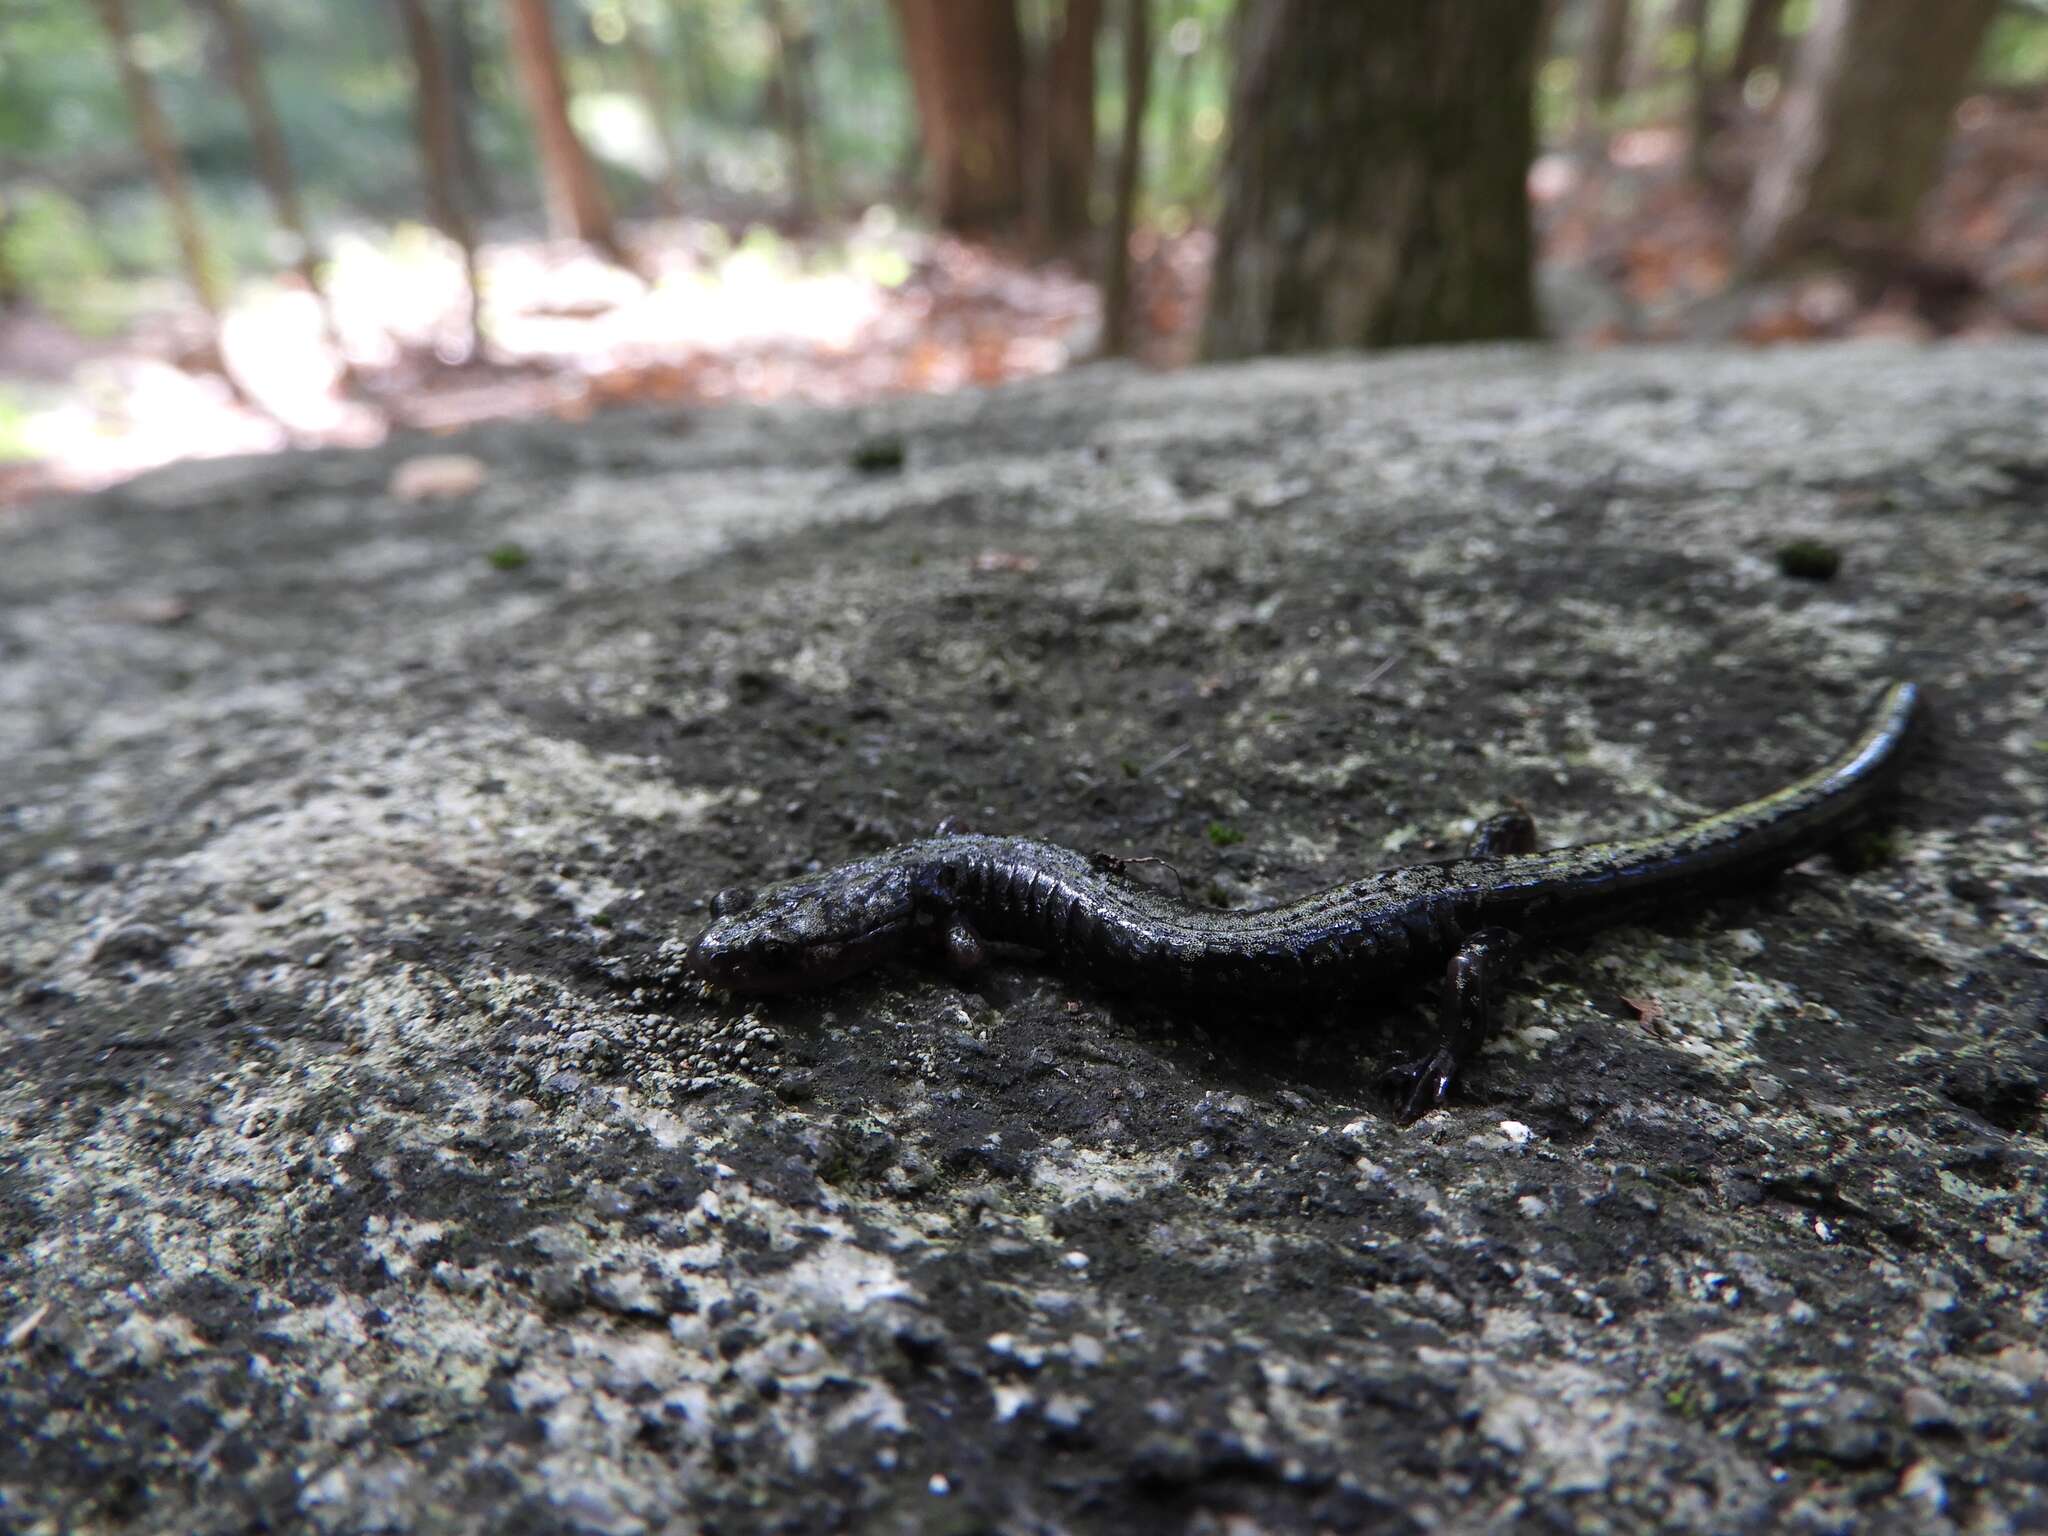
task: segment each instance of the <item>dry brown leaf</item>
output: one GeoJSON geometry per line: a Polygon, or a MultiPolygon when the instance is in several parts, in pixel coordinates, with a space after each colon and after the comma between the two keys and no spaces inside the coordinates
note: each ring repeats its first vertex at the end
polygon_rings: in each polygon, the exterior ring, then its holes
{"type": "Polygon", "coordinates": [[[1638,998],[1622,995],[1619,1001],[1637,1015],[1638,1022],[1645,1025],[1657,1022],[1665,1016],[1663,1007],[1656,1000],[1647,998],[1638,998]]]}
{"type": "Polygon", "coordinates": [[[389,490],[394,499],[405,502],[451,500],[472,494],[482,487],[488,479],[488,469],[478,458],[462,454],[431,454],[412,457],[398,464],[391,475],[389,490]]]}
{"type": "Polygon", "coordinates": [[[1040,563],[1038,557],[1020,552],[996,550],[984,550],[975,556],[970,565],[975,573],[1010,573],[1027,574],[1037,570],[1040,563]]]}

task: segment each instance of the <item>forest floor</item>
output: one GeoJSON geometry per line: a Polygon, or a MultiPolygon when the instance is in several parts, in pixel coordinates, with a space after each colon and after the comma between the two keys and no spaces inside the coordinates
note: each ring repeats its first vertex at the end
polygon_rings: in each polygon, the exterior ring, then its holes
{"type": "MultiPolygon", "coordinates": [[[[798,241],[700,220],[639,224],[628,236],[644,275],[620,272],[575,246],[505,239],[483,250],[487,353],[471,357],[459,265],[437,239],[417,229],[344,237],[329,250],[333,332],[310,294],[275,280],[245,287],[213,342],[174,288],[148,317],[101,341],[34,309],[0,310],[0,506],[50,491],[92,489],[176,458],[377,442],[395,430],[449,431],[482,419],[544,415],[576,419],[615,403],[796,399],[834,405],[1050,374],[1093,353],[1100,322],[1096,290],[1076,269],[901,229],[881,211],[849,229],[798,241]]],[[[1999,336],[2048,330],[2048,107],[1978,97],[1965,104],[1917,253],[1874,252],[1763,284],[1737,281],[1738,187],[1765,149],[1760,124],[1722,132],[1703,177],[1690,174],[1683,135],[1660,127],[1620,132],[1600,148],[1546,152],[1530,176],[1541,244],[1540,287],[1548,330],[1576,347],[1679,341],[1795,342],[1858,336],[1999,336]]],[[[1210,238],[1200,227],[1170,239],[1142,230],[1135,240],[1144,362],[1170,368],[1192,360],[1206,283],[1210,238]]]]}

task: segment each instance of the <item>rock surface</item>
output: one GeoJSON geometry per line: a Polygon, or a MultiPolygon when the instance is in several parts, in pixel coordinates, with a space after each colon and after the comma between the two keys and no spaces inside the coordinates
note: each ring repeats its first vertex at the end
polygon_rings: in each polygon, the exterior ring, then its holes
{"type": "Polygon", "coordinates": [[[447,443],[179,468],[0,527],[0,1529],[589,1532],[1592,1529],[2041,1530],[2048,1516],[2043,1087],[2048,1046],[2048,349],[1578,356],[1507,350],[1265,365],[1160,378],[1089,372],[1022,389],[841,413],[646,414],[481,430],[447,443]],[[1771,788],[1831,754],[1888,676],[1925,682],[1941,720],[1882,845],[1670,919],[1535,953],[1505,1033],[1446,1112],[1398,1128],[1374,1076],[1425,1025],[1428,996],[1377,997],[1339,1018],[1190,1016],[1008,960],[975,988],[896,968],[820,997],[746,1008],[694,992],[676,962],[710,892],[920,835],[942,816],[1170,862],[1195,895],[1248,904],[1455,848],[1478,814],[1525,802],[1551,843],[1640,831],[1771,788]],[[473,493],[403,501],[386,490],[407,455],[454,450],[488,467],[473,493]],[[1800,579],[1778,551],[1803,539],[1840,555],[1830,580],[1800,579]]]}

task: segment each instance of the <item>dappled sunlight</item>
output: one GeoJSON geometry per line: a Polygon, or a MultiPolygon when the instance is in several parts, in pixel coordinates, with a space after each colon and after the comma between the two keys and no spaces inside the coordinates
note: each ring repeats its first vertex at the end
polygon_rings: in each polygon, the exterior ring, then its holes
{"type": "Polygon", "coordinates": [[[112,484],[149,468],[181,458],[275,451],[290,444],[284,426],[236,403],[227,382],[215,375],[191,372],[160,359],[129,353],[96,359],[81,366],[63,388],[30,400],[13,432],[25,463],[0,466],[0,498],[49,490],[79,490],[112,484]]]}
{"type": "Polygon", "coordinates": [[[1031,267],[977,245],[905,231],[880,210],[844,234],[796,241],[759,226],[735,236],[710,221],[649,222],[625,234],[644,276],[621,269],[572,241],[499,242],[479,251],[484,349],[472,353],[463,270],[457,248],[424,226],[405,225],[381,238],[355,231],[332,242],[327,272],[333,331],[314,296],[286,277],[245,286],[223,319],[218,346],[228,377],[179,367],[138,338],[123,342],[61,382],[0,379],[11,412],[0,498],[103,486],[170,459],[314,446],[365,445],[401,427],[441,431],[486,418],[546,412],[569,415],[635,399],[707,402],[793,398],[825,403],[987,384],[1061,369],[1094,345],[1097,305],[1094,287],[1063,267],[1031,267]]]}

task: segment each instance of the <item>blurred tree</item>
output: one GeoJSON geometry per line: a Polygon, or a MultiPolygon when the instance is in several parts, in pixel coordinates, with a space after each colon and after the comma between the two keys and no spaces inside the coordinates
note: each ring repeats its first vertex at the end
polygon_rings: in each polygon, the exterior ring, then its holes
{"type": "Polygon", "coordinates": [[[183,160],[158,104],[149,75],[139,61],[125,0],[95,0],[99,17],[111,44],[140,145],[171,217],[186,276],[197,299],[210,316],[218,318],[222,306],[219,280],[191,194],[183,160]]]}
{"type": "Polygon", "coordinates": [[[635,85],[655,141],[660,204],[664,212],[672,216],[680,215],[684,206],[681,182],[681,168],[673,126],[673,114],[655,43],[643,18],[630,6],[622,14],[623,32],[620,40],[628,58],[635,85]]]}
{"type": "Polygon", "coordinates": [[[1676,13],[1678,26],[1688,39],[1686,96],[1687,104],[1687,173],[1696,180],[1705,177],[1707,170],[1707,153],[1713,129],[1713,79],[1709,66],[1711,10],[1710,0],[1681,0],[1676,13]]]}
{"type": "Polygon", "coordinates": [[[442,16],[446,40],[445,59],[454,145],[454,158],[467,203],[478,217],[486,216],[498,206],[499,199],[491,171],[476,142],[475,123],[480,105],[477,65],[477,45],[470,10],[471,0],[446,0],[442,16]]]}
{"type": "Polygon", "coordinates": [[[953,231],[987,233],[1012,226],[1023,206],[1023,46],[1014,0],[894,0],[919,119],[928,199],[937,222],[953,231]]]}
{"type": "Polygon", "coordinates": [[[460,249],[468,295],[469,354],[473,357],[482,351],[481,294],[475,231],[458,191],[456,111],[442,48],[424,0],[395,0],[415,76],[415,123],[430,219],[460,249]]]}
{"type": "Polygon", "coordinates": [[[1125,0],[1122,46],[1124,69],[1124,115],[1116,173],[1114,211],[1107,236],[1103,285],[1103,353],[1113,356],[1127,355],[1132,352],[1135,330],[1131,289],[1131,242],[1143,148],[1143,130],[1152,60],[1149,20],[1151,0],[1125,0]]]}
{"type": "Polygon", "coordinates": [[[1042,106],[1037,118],[1043,141],[1036,148],[1043,194],[1040,234],[1046,249],[1068,250],[1088,235],[1092,225],[1092,201],[1096,155],[1096,52],[1102,17],[1101,0],[1063,0],[1046,48],[1042,106]]]}
{"type": "Polygon", "coordinates": [[[725,108],[721,88],[723,76],[718,69],[710,9],[699,0],[671,0],[666,15],[675,49],[679,53],[685,109],[698,118],[716,120],[724,116],[725,108]]]}
{"type": "Polygon", "coordinates": [[[1631,9],[1631,31],[1633,35],[1624,69],[1623,95],[1652,92],[1668,78],[1676,54],[1672,44],[1674,35],[1683,29],[1684,0],[1634,0],[1631,9]]]}
{"type": "Polygon", "coordinates": [[[1767,268],[1822,247],[1853,255],[1901,247],[1910,240],[1918,207],[1937,175],[1957,106],[2000,0],[1947,0],[1935,7],[1918,0],[1818,0],[1778,117],[1777,143],[1758,171],[1742,230],[1743,258],[1753,268],[1767,268]]]}
{"type": "Polygon", "coordinates": [[[1533,153],[1532,97],[1541,8],[1476,0],[1386,0],[1371,6],[1327,4],[1322,0],[1265,0],[1241,11],[1231,137],[1222,165],[1223,207],[1201,350],[1210,359],[1347,346],[1384,346],[1532,335],[1536,332],[1527,174],[1533,153]]]}
{"type": "Polygon", "coordinates": [[[338,356],[343,355],[331,303],[320,274],[318,252],[307,226],[286,144],[263,73],[260,52],[240,0],[199,0],[200,9],[208,14],[224,44],[232,82],[243,109],[258,171],[278,224],[292,242],[293,267],[320,306],[328,340],[338,356]]]}
{"type": "Polygon", "coordinates": [[[1783,52],[1782,26],[1786,0],[1748,0],[1736,46],[1725,78],[1738,97],[1751,75],[1764,68],[1778,68],[1783,52]]]}
{"type": "Polygon", "coordinates": [[[820,208],[819,170],[813,128],[810,58],[814,35],[793,16],[788,0],[764,0],[776,50],[776,68],[771,84],[788,149],[793,215],[802,226],[816,221],[820,208]]]}
{"type": "Polygon", "coordinates": [[[1188,13],[1188,0],[1177,0],[1163,40],[1170,67],[1166,78],[1163,103],[1165,163],[1164,182],[1170,194],[1179,192],[1186,180],[1194,88],[1194,61],[1204,34],[1200,20],[1188,13]]]}
{"type": "Polygon", "coordinates": [[[504,0],[511,40],[541,166],[550,227],[557,236],[580,238],[623,267],[638,270],[616,234],[609,198],[570,120],[568,90],[546,0],[504,0]]]}
{"type": "Polygon", "coordinates": [[[1588,0],[1587,26],[1579,65],[1575,133],[1582,136],[1595,134],[1624,87],[1629,52],[1631,11],[1630,0],[1588,0]]]}

